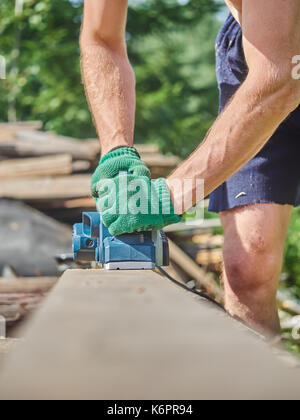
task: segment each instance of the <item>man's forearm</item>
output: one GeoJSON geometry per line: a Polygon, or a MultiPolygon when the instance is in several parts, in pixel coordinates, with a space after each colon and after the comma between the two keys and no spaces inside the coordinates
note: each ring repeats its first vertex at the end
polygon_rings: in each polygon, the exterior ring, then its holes
{"type": "Polygon", "coordinates": [[[82,52],[82,67],[83,77],[86,93],[101,143],[102,155],[108,152],[113,148],[124,145],[133,146],[133,139],[135,116],[135,77],[126,55],[117,53],[99,42],[97,45],[86,46],[82,52]]]}
{"type": "MultiPolygon", "coordinates": [[[[194,179],[193,203],[196,204],[196,179],[204,179],[205,197],[241,168],[260,151],[281,123],[297,105],[296,101],[292,100],[288,85],[284,85],[280,88],[273,90],[266,85],[259,85],[254,78],[249,78],[239,90],[229,105],[224,111],[213,126],[206,139],[188,160],[183,163],[168,179],[169,188],[175,180],[194,179]]],[[[188,198],[182,196],[181,191],[172,191],[172,198],[177,212],[189,210],[184,205],[184,197],[186,202],[190,202],[188,198]]]]}
{"type": "MultiPolygon", "coordinates": [[[[242,9],[243,46],[246,60],[249,70],[248,77],[217,121],[208,135],[205,142],[197,150],[168,180],[169,186],[174,179],[204,179],[206,196],[240,169],[258,153],[271,137],[281,123],[300,103],[300,83],[292,77],[292,58],[299,52],[300,34],[299,23],[300,9],[299,0],[290,0],[286,1],[276,0],[242,0],[242,9]]],[[[176,207],[180,209],[184,198],[178,189],[173,194],[173,200],[176,207]]],[[[196,203],[195,188],[195,181],[193,202],[196,203]]],[[[182,210],[187,210],[184,205],[182,210]]],[[[187,202],[191,202],[189,196],[187,202]]],[[[229,5],[233,2],[228,0],[229,5]]]]}
{"type": "Polygon", "coordinates": [[[85,4],[84,22],[81,37],[82,69],[83,79],[87,97],[101,143],[102,155],[119,146],[133,146],[135,115],[135,76],[128,59],[125,41],[125,30],[127,10],[127,1],[121,0],[88,0],[85,4]]]}

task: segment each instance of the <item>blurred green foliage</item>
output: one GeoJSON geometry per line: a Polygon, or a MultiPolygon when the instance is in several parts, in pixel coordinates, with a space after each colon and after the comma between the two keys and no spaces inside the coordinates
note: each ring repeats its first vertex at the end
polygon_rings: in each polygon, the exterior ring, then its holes
{"type": "Polygon", "coordinates": [[[0,83],[0,118],[3,122],[14,116],[12,109],[15,101],[16,115],[18,120],[38,119],[44,122],[45,130],[55,130],[59,133],[74,136],[93,133],[92,124],[81,84],[78,40],[81,21],[81,7],[67,0],[25,0],[24,9],[22,16],[14,16],[14,2],[10,0],[0,0],[0,54],[5,56],[7,60],[7,80],[0,83]],[[18,69],[17,75],[14,71],[14,63],[18,69]],[[18,47],[20,52],[18,57],[18,47]]]}
{"type": "Polygon", "coordinates": [[[145,139],[150,142],[159,143],[164,153],[171,152],[184,157],[193,151],[203,138],[215,119],[218,106],[218,94],[216,86],[214,40],[218,27],[215,18],[211,16],[207,16],[202,19],[201,23],[191,28],[186,28],[178,32],[174,30],[163,35],[155,34],[144,36],[132,43],[131,48],[138,57],[135,67],[137,82],[137,99],[138,109],[136,123],[136,141],[141,143],[145,139]]]}
{"type": "MultiPolygon", "coordinates": [[[[215,16],[219,6],[218,0],[191,0],[187,1],[167,0],[131,0],[129,10],[127,33],[129,55],[135,69],[137,78],[137,109],[136,142],[154,142],[159,143],[163,151],[185,156],[200,142],[216,116],[218,97],[216,85],[214,65],[214,47],[216,34],[220,25],[215,16]]],[[[85,97],[80,74],[80,55],[78,42],[82,15],[82,0],[24,0],[24,12],[19,16],[15,16],[13,0],[0,0],[0,53],[7,59],[7,80],[0,83],[0,120],[5,121],[14,119],[23,120],[38,119],[43,121],[45,130],[54,130],[60,134],[83,138],[95,136],[95,131],[85,97]]]]}
{"type": "Polygon", "coordinates": [[[283,271],[284,271],[286,279],[283,283],[284,286],[289,288],[289,291],[298,299],[300,299],[300,209],[298,208],[293,212],[288,234],[285,251],[285,255],[283,271]]]}

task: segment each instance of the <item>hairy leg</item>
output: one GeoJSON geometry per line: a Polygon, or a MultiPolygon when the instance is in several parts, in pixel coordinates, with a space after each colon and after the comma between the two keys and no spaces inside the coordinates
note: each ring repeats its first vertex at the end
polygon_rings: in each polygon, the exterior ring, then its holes
{"type": "Polygon", "coordinates": [[[226,307],[230,314],[240,319],[248,325],[268,335],[276,335],[280,333],[280,327],[276,299],[279,278],[282,267],[284,246],[292,210],[292,206],[282,206],[274,204],[254,204],[225,212],[220,215],[225,234],[224,253],[224,280],[226,307]]]}

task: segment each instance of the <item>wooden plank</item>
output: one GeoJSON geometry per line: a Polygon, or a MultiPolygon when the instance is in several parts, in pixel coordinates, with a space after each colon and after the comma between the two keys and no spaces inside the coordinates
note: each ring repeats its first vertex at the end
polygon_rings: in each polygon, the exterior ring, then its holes
{"type": "MultiPolygon", "coordinates": [[[[155,154],[159,153],[159,146],[155,144],[136,144],[135,146],[140,154],[144,154],[142,155],[149,154],[155,154]]],[[[94,139],[89,138],[91,139],[86,139],[95,142],[96,142],[100,145],[99,139],[93,138],[94,139]]],[[[99,152],[100,154],[100,150],[99,148],[99,152]]]]}
{"type": "Polygon", "coordinates": [[[76,175],[51,178],[53,177],[18,179],[14,179],[2,180],[0,184],[0,198],[14,198],[28,201],[33,200],[71,199],[86,198],[90,196],[90,188],[91,174],[83,174],[81,175],[76,175]]]}
{"type": "Polygon", "coordinates": [[[278,304],[280,309],[288,313],[293,316],[298,315],[300,315],[300,306],[299,301],[297,301],[287,292],[282,292],[280,289],[277,293],[277,298],[278,304]]]}
{"type": "Polygon", "coordinates": [[[144,154],[146,155],[141,154],[141,157],[148,167],[153,167],[169,169],[173,169],[180,163],[180,159],[178,157],[172,156],[165,156],[161,154],[144,154]]]}
{"type": "Polygon", "coordinates": [[[35,400],[94,399],[157,399],[298,399],[300,395],[300,377],[298,371],[290,369],[277,360],[266,345],[250,335],[209,304],[175,286],[164,278],[152,272],[109,272],[97,270],[74,270],[66,273],[45,304],[33,318],[23,333],[26,339],[10,356],[0,376],[0,400],[31,399],[35,400]]]}
{"type": "Polygon", "coordinates": [[[135,146],[140,154],[142,155],[151,154],[155,154],[159,153],[159,147],[155,144],[137,144],[139,145],[135,145],[135,146]]]}
{"type": "Polygon", "coordinates": [[[50,291],[54,286],[57,282],[57,277],[35,277],[33,278],[13,278],[9,279],[5,278],[0,278],[0,294],[7,293],[5,294],[18,293],[46,293],[50,291]]]}
{"type": "Polygon", "coordinates": [[[92,165],[90,161],[80,160],[73,162],[72,167],[72,172],[75,173],[86,172],[90,170],[92,165]]]}
{"type": "Polygon", "coordinates": [[[25,130],[16,132],[15,137],[7,139],[0,137],[0,154],[10,156],[25,157],[64,154],[70,154],[74,159],[87,160],[94,160],[99,152],[99,142],[95,141],[90,141],[80,140],[62,136],[58,136],[51,133],[25,130]]]}
{"type": "Polygon", "coordinates": [[[170,225],[164,228],[165,233],[166,232],[177,232],[184,231],[201,229],[202,230],[209,230],[215,228],[222,226],[221,225],[220,219],[206,219],[204,220],[197,220],[189,222],[183,222],[175,224],[170,225]]]}
{"type": "Polygon", "coordinates": [[[37,278],[0,278],[0,315],[5,317],[8,324],[11,325],[19,321],[20,319],[29,314],[39,306],[49,291],[57,284],[57,278],[47,277],[49,278],[43,277],[37,278]]]}
{"type": "Polygon", "coordinates": [[[38,130],[42,129],[43,125],[44,124],[40,121],[28,121],[26,122],[3,123],[0,123],[0,136],[1,136],[3,132],[14,132],[14,133],[20,130],[38,130]]]}
{"type": "Polygon", "coordinates": [[[199,287],[204,288],[212,294],[222,303],[224,296],[222,291],[215,281],[212,275],[206,272],[200,267],[179,247],[175,243],[169,239],[170,254],[170,258],[184,271],[192,277],[196,282],[199,287]]]}
{"type": "Polygon", "coordinates": [[[90,211],[96,211],[96,203],[92,197],[82,197],[84,198],[65,200],[61,199],[53,200],[42,200],[38,202],[32,201],[34,202],[28,201],[27,203],[42,211],[58,209],[90,209],[90,211]]]}
{"type": "Polygon", "coordinates": [[[22,309],[19,303],[7,302],[2,302],[0,299],[0,316],[4,317],[7,323],[11,324],[16,322],[20,320],[22,315],[21,314],[21,310],[25,311],[23,306],[22,309]]]}
{"type": "Polygon", "coordinates": [[[56,155],[44,157],[30,158],[24,159],[8,160],[0,162],[0,180],[5,179],[21,178],[34,177],[57,176],[68,175],[72,173],[72,156],[64,154],[65,155],[56,155]]]}
{"type": "Polygon", "coordinates": [[[177,156],[165,156],[161,154],[157,153],[158,154],[141,154],[141,158],[150,169],[151,171],[152,178],[156,179],[160,177],[165,177],[180,164],[180,160],[177,156]]]}
{"type": "Polygon", "coordinates": [[[6,338],[8,339],[1,339],[0,337],[0,369],[3,366],[9,353],[20,343],[20,340],[18,339],[6,338]]]}
{"type": "Polygon", "coordinates": [[[0,198],[12,198],[24,200],[62,199],[85,198],[90,195],[90,175],[75,175],[69,176],[52,178],[48,177],[27,179],[2,180],[0,184],[0,198]]]}
{"type": "MultiPolygon", "coordinates": [[[[87,160],[94,160],[100,153],[100,144],[98,139],[91,139],[81,140],[63,136],[59,136],[49,132],[31,131],[27,129],[14,131],[15,137],[10,136],[6,137],[4,133],[0,134],[0,153],[10,156],[17,156],[21,157],[28,156],[37,156],[62,153],[71,154],[74,159],[87,160]]],[[[170,168],[172,169],[177,166],[179,159],[173,156],[164,156],[160,154],[158,146],[154,145],[135,145],[144,161],[152,167],[170,168]]]]}
{"type": "Polygon", "coordinates": [[[10,293],[8,294],[0,294],[0,315],[4,317],[9,325],[13,325],[19,322],[23,318],[28,315],[33,311],[37,309],[43,301],[46,295],[41,293],[35,294],[25,293],[23,294],[19,293],[15,294],[10,293]]]}

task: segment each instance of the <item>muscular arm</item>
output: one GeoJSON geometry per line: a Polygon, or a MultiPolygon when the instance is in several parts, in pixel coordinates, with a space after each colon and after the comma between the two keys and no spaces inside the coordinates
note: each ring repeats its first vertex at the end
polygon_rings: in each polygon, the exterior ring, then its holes
{"type": "Polygon", "coordinates": [[[242,22],[242,1],[244,0],[236,0],[234,6],[231,0],[225,0],[226,3],[235,19],[241,24],[242,22]]]}
{"type": "MultiPolygon", "coordinates": [[[[205,179],[205,196],[210,193],[236,172],[258,153],[271,137],[281,123],[300,103],[300,81],[292,79],[292,57],[300,53],[300,5],[299,0],[243,0],[243,25],[245,53],[249,68],[249,76],[212,128],[206,139],[188,160],[181,165],[167,180],[170,187],[175,179],[205,179]]],[[[180,192],[173,191],[172,198],[176,209],[180,209],[184,201],[180,192]]]]}
{"type": "Polygon", "coordinates": [[[87,96],[101,144],[102,154],[106,154],[112,149],[119,146],[133,146],[133,139],[135,116],[135,79],[133,71],[128,60],[125,39],[125,32],[127,13],[127,0],[84,0],[84,18],[80,42],[81,47],[83,80],[87,96]]]}

